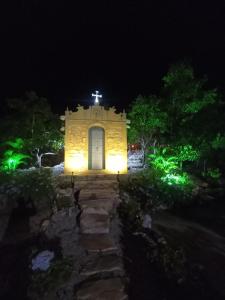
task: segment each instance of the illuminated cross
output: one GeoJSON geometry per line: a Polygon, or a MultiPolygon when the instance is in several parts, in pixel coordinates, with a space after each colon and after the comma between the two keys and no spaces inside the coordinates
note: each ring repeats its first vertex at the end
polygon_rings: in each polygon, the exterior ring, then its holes
{"type": "Polygon", "coordinates": [[[96,91],[96,94],[92,94],[92,97],[95,97],[95,103],[94,101],[95,105],[97,105],[99,104],[99,99],[97,98],[102,98],[102,95],[99,94],[99,91],[96,91]]]}

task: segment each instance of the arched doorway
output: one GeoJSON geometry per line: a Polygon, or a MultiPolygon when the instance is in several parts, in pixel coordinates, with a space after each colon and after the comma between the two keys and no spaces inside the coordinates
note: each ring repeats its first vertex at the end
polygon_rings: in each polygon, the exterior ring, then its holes
{"type": "Polygon", "coordinates": [[[105,167],[105,159],[104,155],[105,151],[105,133],[103,128],[99,127],[93,127],[89,129],[89,160],[88,165],[90,170],[97,170],[104,169],[105,167]]]}

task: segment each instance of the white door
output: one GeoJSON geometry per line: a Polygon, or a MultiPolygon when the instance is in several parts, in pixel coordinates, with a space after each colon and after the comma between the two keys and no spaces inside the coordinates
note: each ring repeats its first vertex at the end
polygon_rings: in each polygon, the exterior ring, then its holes
{"type": "Polygon", "coordinates": [[[94,127],[90,129],[89,151],[90,151],[89,155],[90,163],[91,161],[90,168],[91,169],[93,169],[98,170],[103,169],[104,163],[104,131],[102,128],[96,127],[94,127]]]}

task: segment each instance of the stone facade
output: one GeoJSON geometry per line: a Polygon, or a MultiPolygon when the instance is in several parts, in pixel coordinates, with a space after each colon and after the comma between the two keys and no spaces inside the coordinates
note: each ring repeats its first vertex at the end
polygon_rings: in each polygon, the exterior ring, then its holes
{"type": "Polygon", "coordinates": [[[99,105],[94,105],[86,109],[78,104],[76,111],[70,111],[67,109],[65,113],[65,174],[70,174],[74,171],[74,174],[96,174],[119,173],[127,173],[127,121],[125,112],[121,113],[116,113],[114,107],[107,109],[99,105]],[[103,147],[104,151],[103,155],[104,163],[102,169],[95,170],[91,168],[89,163],[90,157],[90,129],[94,127],[101,128],[104,130],[104,143],[103,147]]]}

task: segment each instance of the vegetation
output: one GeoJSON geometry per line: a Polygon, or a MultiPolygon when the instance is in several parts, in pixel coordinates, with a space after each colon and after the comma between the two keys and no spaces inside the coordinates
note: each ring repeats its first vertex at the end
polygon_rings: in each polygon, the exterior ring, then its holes
{"type": "Polygon", "coordinates": [[[22,203],[29,203],[31,200],[37,209],[51,209],[53,201],[55,197],[54,181],[52,177],[51,170],[47,169],[34,169],[32,170],[17,170],[12,173],[6,173],[4,172],[0,174],[0,194],[6,195],[10,201],[18,201],[22,203]]]}
{"type": "Polygon", "coordinates": [[[63,137],[60,131],[60,120],[51,110],[50,106],[45,98],[39,97],[33,92],[28,92],[24,97],[11,99],[7,99],[5,105],[5,117],[0,120],[1,139],[2,151],[3,154],[1,158],[3,162],[3,169],[13,170],[24,163],[24,158],[32,157],[29,161],[30,165],[42,166],[42,158],[46,155],[53,155],[58,151],[63,148],[63,137]],[[11,152],[4,152],[7,145],[13,147],[13,149],[17,149],[17,153],[11,152]]]}
{"type": "Polygon", "coordinates": [[[21,138],[17,138],[14,140],[5,142],[2,146],[5,146],[5,150],[0,161],[0,171],[9,172],[11,171],[15,171],[18,167],[27,163],[28,158],[31,156],[21,153],[20,152],[23,147],[24,143],[22,139],[21,138]]]}
{"type": "Polygon", "coordinates": [[[131,127],[128,134],[129,142],[140,142],[144,152],[147,152],[146,161],[151,169],[157,176],[157,183],[159,190],[159,182],[162,188],[165,183],[171,186],[179,186],[182,190],[184,185],[190,186],[193,182],[193,174],[206,178],[210,177],[216,179],[223,175],[225,168],[224,153],[225,155],[225,132],[224,115],[224,104],[221,100],[221,97],[216,89],[207,89],[207,79],[197,79],[190,64],[180,63],[172,66],[162,80],[163,84],[160,93],[160,97],[154,96],[146,97],[140,96],[132,103],[130,112],[128,115],[131,122],[131,127]]]}
{"type": "Polygon", "coordinates": [[[33,272],[31,285],[29,288],[29,294],[32,295],[34,294],[40,296],[38,297],[43,297],[43,296],[51,293],[54,289],[55,288],[64,283],[69,279],[72,273],[73,269],[73,261],[69,258],[62,258],[64,259],[59,259],[53,262],[52,263],[50,267],[47,271],[37,271],[33,272]]]}
{"type": "Polygon", "coordinates": [[[128,132],[129,141],[132,143],[139,143],[144,154],[144,157],[146,157],[146,151],[147,153],[150,146],[155,146],[160,135],[166,131],[167,117],[167,112],[160,110],[160,100],[155,96],[146,97],[140,96],[132,103],[130,112],[128,113],[128,117],[132,123],[131,127],[128,132]]]}

